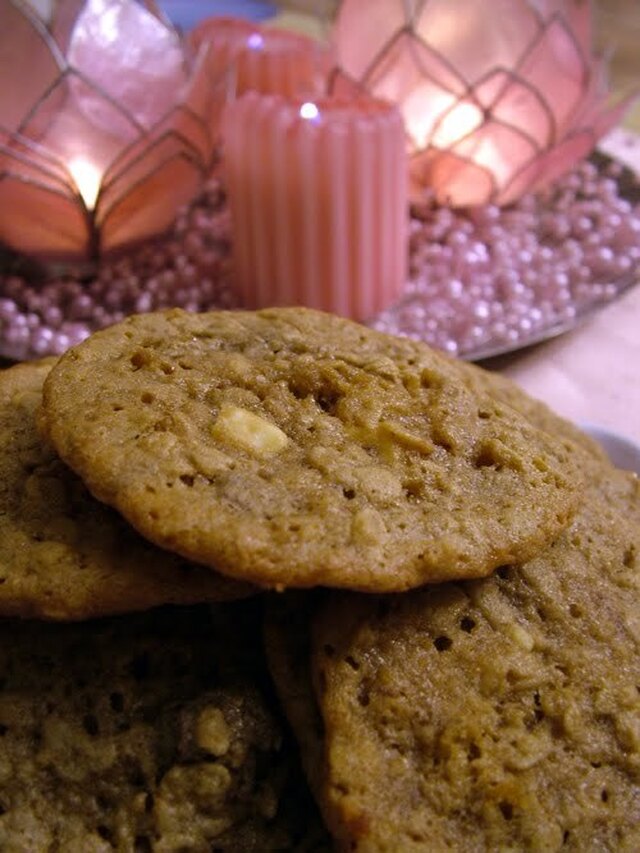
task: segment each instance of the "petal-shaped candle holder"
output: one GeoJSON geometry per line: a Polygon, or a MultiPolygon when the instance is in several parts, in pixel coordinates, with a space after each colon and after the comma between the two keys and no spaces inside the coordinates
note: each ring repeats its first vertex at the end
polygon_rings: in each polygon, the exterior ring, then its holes
{"type": "Polygon", "coordinates": [[[411,155],[411,175],[415,189],[429,188],[439,202],[453,206],[508,204],[527,192],[541,188],[562,175],[594,148],[596,141],[619,121],[628,101],[609,107],[603,59],[592,52],[591,4],[577,0],[497,0],[489,5],[471,0],[357,0],[343,0],[333,33],[338,66],[332,80],[332,91],[344,95],[356,88],[397,103],[403,116],[411,155]]]}
{"type": "Polygon", "coordinates": [[[59,0],[53,20],[47,25],[21,0],[0,0],[0,69],[5,82],[0,91],[0,241],[19,252],[52,260],[89,260],[165,231],[172,223],[179,207],[192,199],[210,173],[216,155],[220,117],[225,104],[227,83],[224,73],[213,79],[206,47],[192,60],[176,32],[155,12],[153,4],[143,5],[131,0],[59,0]]]}

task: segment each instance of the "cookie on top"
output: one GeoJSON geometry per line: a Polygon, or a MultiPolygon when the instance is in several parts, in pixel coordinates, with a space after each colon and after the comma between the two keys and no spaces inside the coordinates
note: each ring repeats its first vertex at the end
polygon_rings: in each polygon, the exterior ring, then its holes
{"type": "Polygon", "coordinates": [[[554,540],[568,524],[579,501],[579,471],[570,449],[510,409],[465,384],[457,365],[422,344],[389,336],[328,314],[297,308],[244,312],[186,313],[178,310],[135,316],[96,334],[64,355],[46,380],[43,421],[53,446],[99,500],[114,506],[145,538],[234,578],[271,588],[336,586],[365,591],[399,591],[427,583],[488,575],[503,563],[528,560],[554,540]]]}

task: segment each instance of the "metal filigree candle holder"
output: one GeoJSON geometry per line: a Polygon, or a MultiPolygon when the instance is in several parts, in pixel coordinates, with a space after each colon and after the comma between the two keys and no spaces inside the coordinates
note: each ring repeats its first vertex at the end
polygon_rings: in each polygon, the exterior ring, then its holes
{"type": "Polygon", "coordinates": [[[343,0],[334,30],[334,45],[339,66],[332,83],[333,91],[342,94],[358,87],[397,104],[403,114],[411,156],[411,174],[417,190],[427,187],[439,203],[455,206],[511,203],[524,194],[550,184],[591,152],[599,139],[619,121],[628,101],[609,108],[604,60],[593,53],[591,4],[582,0],[502,0],[487,5],[473,0],[357,0],[343,0]]]}
{"type": "Polygon", "coordinates": [[[175,32],[151,3],[88,0],[84,5],[72,0],[60,0],[48,24],[20,0],[0,0],[0,56],[4,65],[0,70],[5,83],[0,90],[0,242],[19,253],[48,260],[90,261],[168,230],[179,208],[193,199],[211,172],[217,149],[219,122],[226,96],[225,75],[213,78],[206,47],[192,58],[175,32]]]}

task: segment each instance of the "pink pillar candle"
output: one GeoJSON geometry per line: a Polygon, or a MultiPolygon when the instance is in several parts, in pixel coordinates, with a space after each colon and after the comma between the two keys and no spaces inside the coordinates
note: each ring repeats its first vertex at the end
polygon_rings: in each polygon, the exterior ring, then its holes
{"type": "Polygon", "coordinates": [[[235,277],[244,304],[248,309],[276,305],[303,305],[366,321],[400,297],[406,279],[407,259],[407,169],[403,123],[397,110],[384,102],[365,97],[351,101],[326,99],[304,102],[249,93],[229,106],[225,130],[226,175],[233,228],[235,277]]]}
{"type": "Polygon", "coordinates": [[[291,96],[307,96],[323,91],[330,64],[327,49],[309,37],[280,29],[264,27],[246,20],[229,17],[217,17],[203,20],[192,32],[189,38],[195,48],[206,42],[210,47],[210,57],[215,77],[228,69],[232,69],[235,93],[238,97],[248,91],[291,96]]]}

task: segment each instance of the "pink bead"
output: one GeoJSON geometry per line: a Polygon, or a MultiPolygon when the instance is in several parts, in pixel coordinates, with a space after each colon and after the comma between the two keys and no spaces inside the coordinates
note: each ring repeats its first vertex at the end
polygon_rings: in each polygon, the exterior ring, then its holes
{"type": "MultiPolygon", "coordinates": [[[[425,205],[413,209],[410,224],[410,276],[403,299],[375,318],[375,327],[425,340],[453,354],[465,354],[481,347],[518,346],[537,330],[580,314],[593,302],[615,298],[618,280],[640,279],[640,206],[620,196],[610,169],[605,176],[586,163],[544,197],[529,197],[510,208],[484,207],[468,213],[425,205]]],[[[172,235],[114,260],[105,259],[93,279],[87,283],[70,277],[32,283],[14,275],[0,275],[0,348],[3,354],[19,358],[64,351],[101,326],[115,322],[133,310],[154,310],[181,303],[188,311],[238,307],[229,256],[231,232],[225,199],[218,183],[214,180],[193,206],[178,217],[172,235]]]]}

